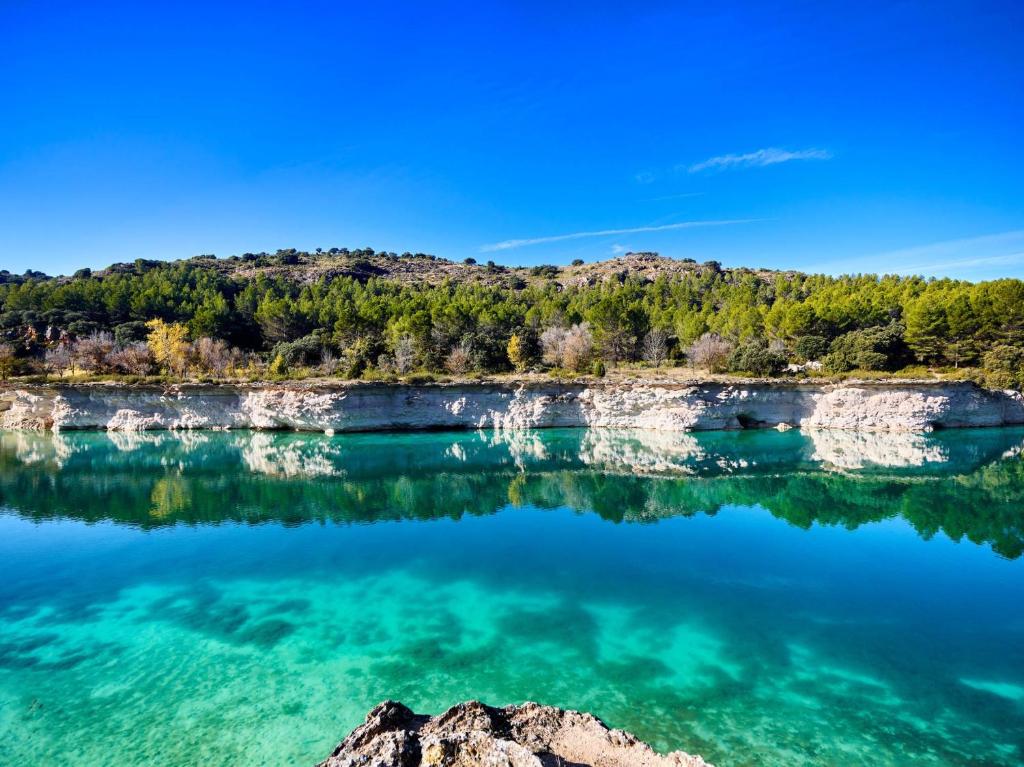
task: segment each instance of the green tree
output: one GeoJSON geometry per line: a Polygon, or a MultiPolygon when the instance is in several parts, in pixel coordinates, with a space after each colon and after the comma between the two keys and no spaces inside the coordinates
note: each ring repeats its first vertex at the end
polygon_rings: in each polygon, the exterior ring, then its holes
{"type": "Polygon", "coordinates": [[[927,292],[907,306],[906,315],[906,331],[905,338],[908,346],[918,359],[924,362],[934,362],[943,358],[949,331],[946,315],[946,309],[941,297],[932,292],[927,292]]]}

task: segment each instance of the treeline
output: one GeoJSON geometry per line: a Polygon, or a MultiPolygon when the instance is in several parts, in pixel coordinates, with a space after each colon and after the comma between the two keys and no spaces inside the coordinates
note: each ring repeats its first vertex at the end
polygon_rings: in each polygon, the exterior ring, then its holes
{"type": "Polygon", "coordinates": [[[824,276],[722,269],[715,261],[650,280],[618,272],[595,284],[561,283],[559,269],[533,270],[534,280],[509,286],[450,279],[431,285],[375,277],[371,260],[363,276],[325,274],[307,282],[281,269],[242,276],[221,268],[212,256],[173,263],[141,260],[97,273],[82,270],[69,278],[50,278],[35,272],[2,281],[0,292],[0,374],[43,373],[62,375],[76,367],[98,373],[193,375],[284,375],[313,371],[350,378],[442,371],[458,374],[554,368],[601,374],[607,365],[643,362],[652,365],[689,363],[713,370],[774,376],[790,366],[833,373],[898,370],[913,365],[971,369],[989,385],[1016,386],[1024,382],[1024,281],[1005,279],[978,283],[893,276],[824,276]]]}

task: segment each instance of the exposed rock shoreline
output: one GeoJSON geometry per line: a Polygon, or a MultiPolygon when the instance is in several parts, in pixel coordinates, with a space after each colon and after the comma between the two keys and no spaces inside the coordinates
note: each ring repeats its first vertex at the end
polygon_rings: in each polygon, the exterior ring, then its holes
{"type": "Polygon", "coordinates": [[[655,383],[553,382],[505,383],[484,382],[449,384],[253,384],[138,386],[115,384],[11,386],[0,392],[0,429],[141,431],[167,429],[283,429],[329,432],[437,429],[584,427],[686,431],[766,427],[918,432],[941,428],[996,426],[1024,423],[1024,400],[1020,392],[988,390],[968,382],[847,382],[835,384],[761,382],[659,384],[655,383]]]}
{"type": "Polygon", "coordinates": [[[400,703],[386,700],[368,714],[364,723],[353,731],[319,767],[683,767],[711,767],[703,759],[677,751],[661,756],[630,733],[610,729],[592,715],[530,703],[496,709],[475,701],[459,704],[438,716],[417,715],[400,703]]]}

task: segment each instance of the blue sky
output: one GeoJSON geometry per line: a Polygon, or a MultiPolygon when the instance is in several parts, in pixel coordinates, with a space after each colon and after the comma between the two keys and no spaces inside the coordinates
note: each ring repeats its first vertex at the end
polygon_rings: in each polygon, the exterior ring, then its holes
{"type": "Polygon", "coordinates": [[[67,3],[0,0],[0,268],[58,273],[122,260],[338,246],[417,251],[510,264],[564,263],[638,249],[739,265],[832,272],[907,271],[975,279],[1024,275],[1024,4],[1018,2],[788,3],[295,3],[67,3]]]}

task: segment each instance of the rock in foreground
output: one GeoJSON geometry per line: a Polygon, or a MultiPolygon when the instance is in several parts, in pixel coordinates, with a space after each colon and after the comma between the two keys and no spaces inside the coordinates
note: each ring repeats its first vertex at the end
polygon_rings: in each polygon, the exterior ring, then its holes
{"type": "Polygon", "coordinates": [[[363,724],[354,730],[319,767],[564,767],[710,767],[701,758],[677,752],[661,756],[630,733],[609,729],[593,715],[530,703],[502,708],[493,708],[476,701],[460,703],[439,716],[417,715],[400,703],[386,700],[371,711],[363,724]]]}

